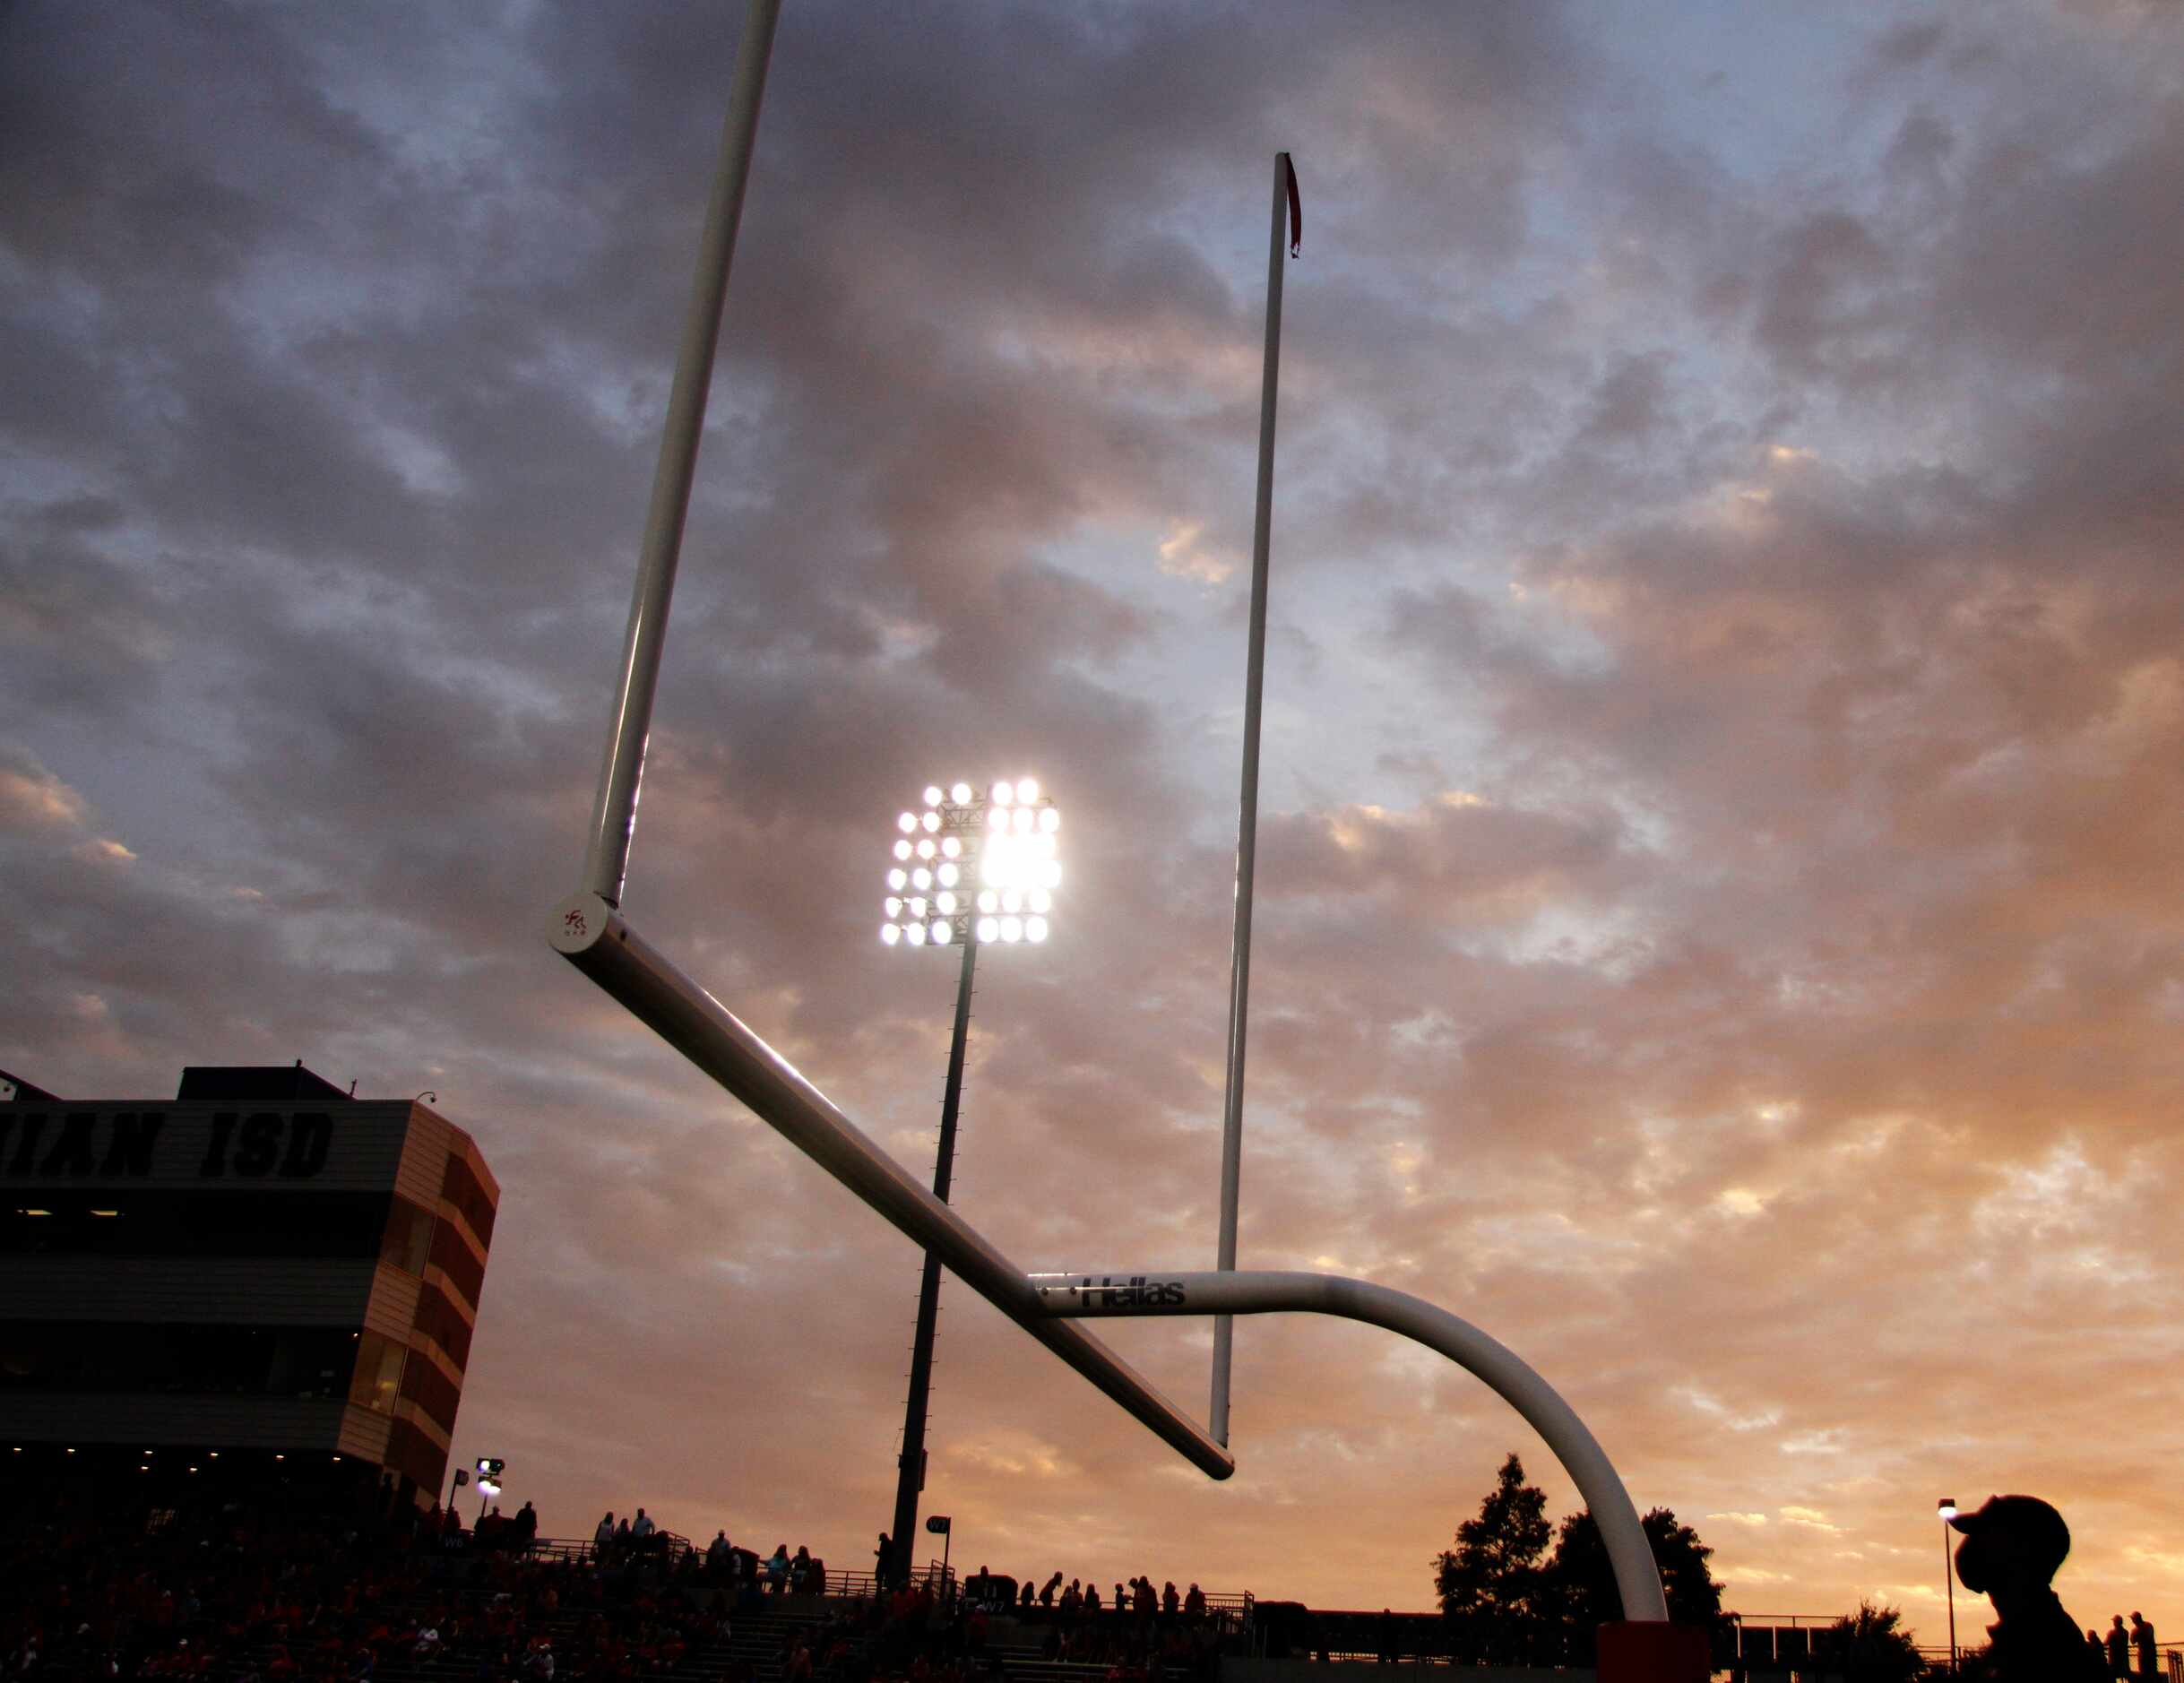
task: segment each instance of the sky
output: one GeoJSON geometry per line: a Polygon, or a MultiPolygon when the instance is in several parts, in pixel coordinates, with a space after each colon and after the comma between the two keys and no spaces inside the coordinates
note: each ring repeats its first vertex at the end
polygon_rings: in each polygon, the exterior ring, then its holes
{"type": "MultiPolygon", "coordinates": [[[[2184,11],[2160,3],[1003,5],[788,2],[773,48],[623,909],[918,1175],[930,1170],[956,965],[876,939],[893,819],[928,783],[1036,773],[1064,814],[1066,877],[1049,943],[981,955],[954,1202],[1027,1269],[1212,1264],[1270,180],[1278,149],[1296,158],[1305,237],[1286,276],[1240,1264],[1358,1275],[1429,1299],[1508,1343],[1571,1401],[1631,1489],[1697,1528],[1738,1610],[1837,1615],[1872,1597],[1944,1641],[1937,1499],[2024,1489],[2057,1502],[2077,1540],[2058,1586],[2082,1625],[2133,1608],[2182,1631],[2184,921],[2175,888],[2184,791],[2184,11]]],[[[552,1535],[643,1503],[669,1528],[864,1565],[891,1508],[918,1253],[547,948],[545,911],[576,883],[672,362],[741,23],[738,6],[0,4],[0,1066],[70,1098],[161,1095],[186,1063],[289,1063],[379,1098],[426,1091],[480,1143],[505,1190],[454,1455],[499,1454],[552,1535]]],[[[1429,1607],[1433,1563],[1515,1449],[1559,1517],[1579,1504],[1543,1443],[1470,1375],[1372,1328],[1286,1316],[1238,1325],[1232,1480],[1206,1481],[963,1286],[945,1290],[925,1509],[954,1516],[955,1558],[1017,1575],[1169,1579],[1325,1606],[1429,1607]]],[[[1100,1330],[1203,1419],[1211,1328],[1178,1319],[1100,1330]]]]}

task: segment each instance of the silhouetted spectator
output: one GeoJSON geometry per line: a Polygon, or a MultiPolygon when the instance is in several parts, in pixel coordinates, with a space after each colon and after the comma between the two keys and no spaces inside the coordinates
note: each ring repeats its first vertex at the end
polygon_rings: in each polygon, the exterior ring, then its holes
{"type": "Polygon", "coordinates": [[[1990,1628],[1990,1644],[1980,1668],[1993,1683],[2092,1683],[2104,1675],[2050,1585],[2070,1548],[2069,1532],[2060,1515],[2047,1502],[2024,1495],[1993,1496],[1976,1512],[1956,1514],[1948,1523],[1965,1536],[1955,1555],[1957,1575],[1969,1590],[1988,1595],[1998,1617],[1990,1628]]]}
{"type": "Polygon", "coordinates": [[[1179,1605],[1178,1593],[1173,1581],[1165,1581],[1161,1595],[1161,1606],[1163,1613],[1171,1618],[1178,1614],[1179,1605]]]}
{"type": "Polygon", "coordinates": [[[2107,1662],[2108,1670],[2115,1677],[2128,1677],[2129,1673],[2129,1636],[2125,1627],[2123,1615],[2114,1615],[2106,1639],[2107,1662]]]}
{"type": "Polygon", "coordinates": [[[616,1533],[615,1517],[609,1509],[603,1516],[595,1530],[593,1538],[595,1551],[602,1557],[608,1552],[615,1539],[616,1533]]]}
{"type": "Polygon", "coordinates": [[[2159,1658],[2154,1626],[2135,1610],[2130,1616],[2132,1622],[2132,1639],[2136,1651],[2138,1674],[2142,1679],[2154,1679],[2157,1675],[2159,1658]]]}

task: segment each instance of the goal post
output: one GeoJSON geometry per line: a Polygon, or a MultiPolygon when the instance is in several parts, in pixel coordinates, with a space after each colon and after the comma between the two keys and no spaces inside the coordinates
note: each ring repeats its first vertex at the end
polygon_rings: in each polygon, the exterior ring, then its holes
{"type": "Polygon", "coordinates": [[[629,927],[618,911],[593,893],[579,892],[560,902],[549,917],[548,942],[586,976],[727,1091],[997,1308],[1211,1478],[1226,1479],[1235,1471],[1232,1455],[1133,1368],[1087,1331],[1047,1311],[1028,1275],[858,1128],[785,1058],[629,927]]]}

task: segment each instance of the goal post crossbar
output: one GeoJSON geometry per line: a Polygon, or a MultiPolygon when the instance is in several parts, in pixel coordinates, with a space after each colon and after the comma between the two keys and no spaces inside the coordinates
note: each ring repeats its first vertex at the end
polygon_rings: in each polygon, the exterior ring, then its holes
{"type": "Polygon", "coordinates": [[[936,1253],[947,1268],[1210,1478],[1227,1479],[1235,1470],[1232,1455],[1133,1368],[1087,1331],[1047,1311],[1025,1271],[1006,1258],[952,1208],[915,1180],[764,1040],[631,928],[617,910],[593,893],[580,892],[559,902],[549,918],[548,941],[583,973],[923,1249],[936,1253]]]}

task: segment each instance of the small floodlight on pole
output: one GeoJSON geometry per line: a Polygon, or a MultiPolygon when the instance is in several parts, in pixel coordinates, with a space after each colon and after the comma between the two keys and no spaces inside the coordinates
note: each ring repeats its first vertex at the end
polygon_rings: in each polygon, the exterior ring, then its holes
{"type": "Polygon", "coordinates": [[[1958,1511],[1953,1497],[1943,1497],[1937,1506],[1944,1533],[1945,1580],[1947,1585],[1948,1627],[1951,1676],[1956,1676],[1958,1670],[1958,1656],[1954,1612],[1954,1575],[1951,1524],[1958,1511]]]}
{"type": "Polygon", "coordinates": [[[952,1520],[950,1516],[936,1515],[927,1518],[926,1526],[928,1532],[939,1534],[944,1537],[944,1558],[942,1565],[942,1580],[945,1587],[949,1580],[949,1566],[952,1555],[952,1520]]]}
{"type": "MultiPolygon", "coordinates": [[[[887,875],[880,940],[888,947],[959,945],[963,952],[932,1192],[944,1204],[949,1198],[976,953],[980,945],[1042,943],[1048,936],[1054,894],[1062,878],[1057,857],[1060,815],[1034,779],[1024,778],[980,788],[967,782],[926,787],[922,807],[900,813],[887,875]]],[[[924,1256],[890,1546],[894,1558],[880,1564],[890,1584],[908,1581],[919,1497],[924,1483],[926,1428],[941,1264],[930,1249],[924,1256]]]]}

